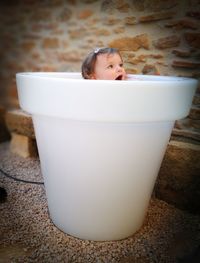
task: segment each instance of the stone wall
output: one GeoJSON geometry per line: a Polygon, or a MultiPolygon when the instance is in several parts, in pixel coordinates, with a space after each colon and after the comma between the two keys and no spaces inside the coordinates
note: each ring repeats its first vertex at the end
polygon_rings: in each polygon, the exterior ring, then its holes
{"type": "MultiPolygon", "coordinates": [[[[104,0],[100,1],[90,0],[8,0],[0,2],[0,69],[0,78],[1,82],[0,93],[0,136],[0,141],[9,138],[5,125],[4,115],[7,108],[19,108],[15,80],[15,73],[23,71],[80,71],[82,60],[92,48],[107,46],[119,48],[124,59],[125,68],[127,73],[182,76],[200,78],[200,0],[104,0]]],[[[200,211],[199,201],[199,190],[200,136],[200,85],[197,90],[189,116],[182,120],[177,121],[173,130],[171,143],[168,147],[159,175],[155,191],[157,196],[183,209],[187,209],[191,211],[200,211]]],[[[12,136],[12,143],[17,154],[23,152],[23,156],[29,156],[35,148],[30,146],[34,138],[30,117],[17,111],[7,112],[7,126],[12,136]],[[27,126],[32,131],[31,135],[27,135],[27,126]]]]}
{"type": "Polygon", "coordinates": [[[156,197],[165,201],[181,209],[200,214],[200,190],[199,192],[200,186],[200,145],[192,144],[187,142],[175,141],[171,140],[168,145],[166,153],[161,166],[157,180],[154,190],[156,197]]]}
{"type": "MultiPolygon", "coordinates": [[[[200,33],[199,29],[200,21],[200,2],[196,0],[119,0],[105,0],[101,1],[89,0],[43,0],[39,1],[29,0],[7,0],[0,3],[1,12],[0,17],[0,32],[1,36],[0,47],[0,72],[1,86],[0,90],[1,104],[6,102],[9,107],[18,107],[18,103],[15,80],[15,73],[23,71],[80,71],[82,59],[95,47],[108,46],[120,48],[125,63],[125,67],[128,73],[185,76],[194,77],[199,79],[200,75],[200,33]]],[[[173,135],[200,141],[199,126],[200,113],[199,108],[200,87],[198,89],[189,118],[182,121],[177,122],[173,135]]]]}

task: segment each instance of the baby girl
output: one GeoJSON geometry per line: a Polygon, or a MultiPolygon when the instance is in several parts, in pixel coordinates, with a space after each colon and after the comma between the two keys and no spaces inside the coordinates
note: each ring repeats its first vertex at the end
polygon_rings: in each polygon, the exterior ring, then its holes
{"type": "Polygon", "coordinates": [[[123,66],[123,61],[121,56],[118,50],[114,48],[98,48],[96,49],[90,53],[88,55],[83,62],[82,67],[82,75],[84,79],[89,79],[108,80],[125,80],[126,78],[126,74],[125,70],[123,66]]]}

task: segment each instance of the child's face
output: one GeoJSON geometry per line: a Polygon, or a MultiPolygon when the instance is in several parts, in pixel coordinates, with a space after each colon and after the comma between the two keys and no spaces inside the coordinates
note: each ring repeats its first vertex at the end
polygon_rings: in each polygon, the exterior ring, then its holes
{"type": "Polygon", "coordinates": [[[99,54],[97,57],[94,69],[94,72],[91,77],[93,79],[112,80],[125,80],[126,78],[126,74],[125,70],[123,66],[123,62],[119,54],[115,53],[113,54],[99,54]]]}

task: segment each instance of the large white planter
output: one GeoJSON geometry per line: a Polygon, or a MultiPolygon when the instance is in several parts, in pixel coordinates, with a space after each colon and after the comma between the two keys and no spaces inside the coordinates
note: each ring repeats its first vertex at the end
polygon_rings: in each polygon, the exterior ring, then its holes
{"type": "Polygon", "coordinates": [[[66,233],[80,238],[94,240],[115,240],[122,239],[131,235],[139,229],[142,225],[155,182],[171,133],[175,120],[185,117],[189,112],[197,83],[195,79],[171,77],[129,75],[129,79],[125,81],[97,80],[82,80],[80,73],[17,73],[17,84],[20,106],[26,111],[32,114],[36,137],[44,180],[50,216],[55,225],[66,233]]]}

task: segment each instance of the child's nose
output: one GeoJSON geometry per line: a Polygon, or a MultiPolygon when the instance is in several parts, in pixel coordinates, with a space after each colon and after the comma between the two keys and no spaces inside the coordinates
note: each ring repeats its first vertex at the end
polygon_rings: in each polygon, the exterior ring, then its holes
{"type": "Polygon", "coordinates": [[[122,67],[121,66],[117,66],[117,71],[121,71],[122,69],[122,67]]]}

